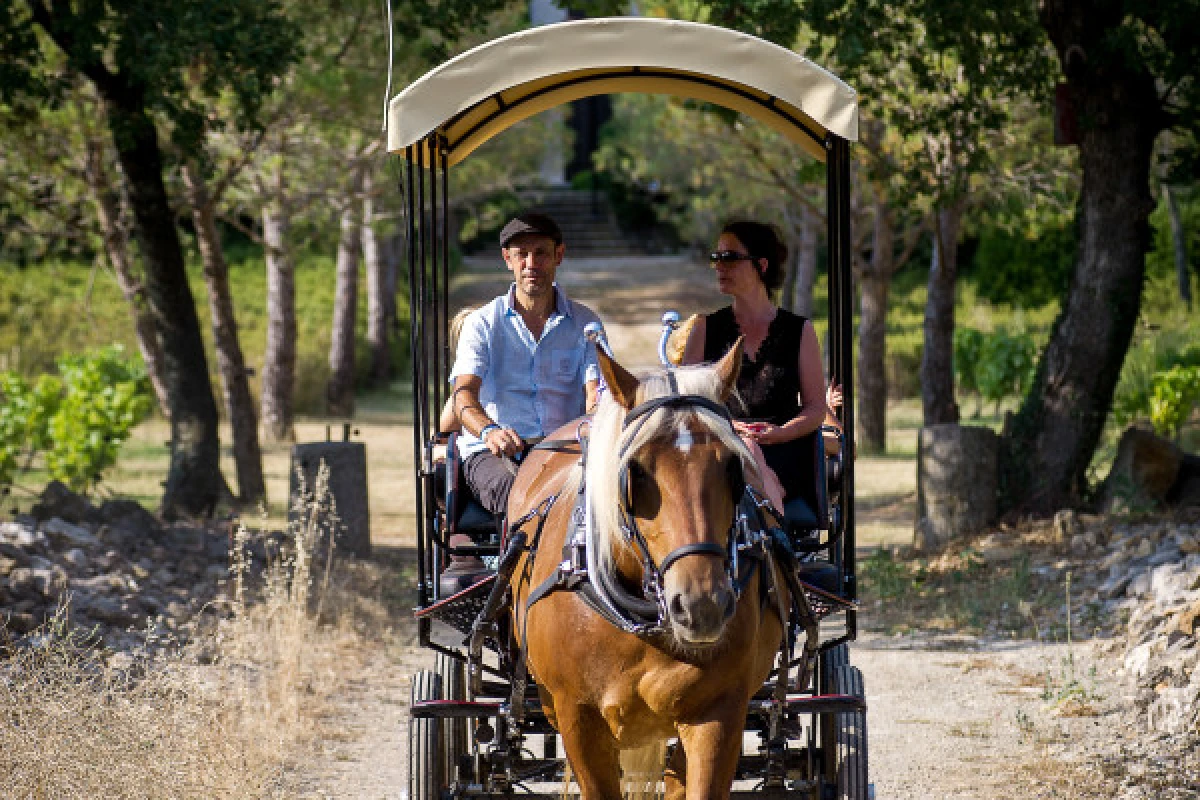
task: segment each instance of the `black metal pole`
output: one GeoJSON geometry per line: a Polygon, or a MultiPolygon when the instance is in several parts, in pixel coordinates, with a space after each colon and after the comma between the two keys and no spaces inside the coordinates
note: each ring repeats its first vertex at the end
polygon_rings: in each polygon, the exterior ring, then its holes
{"type": "Polygon", "coordinates": [[[414,147],[408,146],[405,150],[405,185],[404,190],[406,210],[408,262],[409,269],[410,355],[412,378],[412,391],[413,461],[415,480],[415,514],[417,549],[418,583],[418,606],[423,607],[429,604],[428,588],[425,571],[425,549],[427,532],[424,528],[423,501],[424,482],[422,465],[424,444],[421,438],[420,428],[419,387],[422,380],[422,368],[420,356],[420,315],[417,292],[417,228],[414,186],[414,147]]]}
{"type": "Polygon", "coordinates": [[[443,361],[444,372],[439,376],[444,386],[448,380],[455,354],[450,351],[448,326],[449,322],[449,295],[448,291],[451,247],[450,238],[448,168],[447,140],[442,136],[440,149],[442,188],[441,196],[443,205],[442,212],[442,225],[443,263],[444,267],[441,302],[442,308],[442,318],[447,327],[447,333],[445,339],[445,353],[443,361]]]}
{"type": "Polygon", "coordinates": [[[430,147],[430,242],[431,246],[430,285],[431,336],[430,369],[432,389],[432,399],[431,412],[434,430],[430,433],[435,433],[439,424],[443,393],[442,374],[442,337],[446,322],[441,317],[440,289],[441,265],[439,241],[440,236],[439,215],[439,189],[438,170],[440,163],[436,136],[432,136],[428,139],[430,147]]]}
{"type": "MultiPolygon", "coordinates": [[[[839,284],[841,300],[841,320],[843,344],[842,358],[843,396],[843,427],[849,458],[844,459],[843,486],[843,507],[846,528],[844,550],[846,554],[847,584],[845,588],[851,600],[857,598],[857,588],[855,570],[856,541],[854,497],[855,388],[854,384],[853,311],[855,298],[851,252],[852,241],[850,195],[851,170],[849,141],[835,137],[835,150],[838,154],[839,212],[838,246],[840,279],[839,284]]],[[[851,612],[848,618],[853,633],[857,615],[851,612]]]]}

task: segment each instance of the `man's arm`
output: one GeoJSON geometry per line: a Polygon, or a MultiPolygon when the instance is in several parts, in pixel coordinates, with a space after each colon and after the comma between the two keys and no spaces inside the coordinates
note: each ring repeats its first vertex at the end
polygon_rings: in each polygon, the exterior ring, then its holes
{"type": "Polygon", "coordinates": [[[459,420],[463,427],[477,437],[486,430],[486,434],[481,437],[488,450],[495,455],[517,455],[523,448],[523,442],[513,429],[501,426],[497,421],[491,419],[479,401],[479,392],[483,379],[476,375],[464,374],[455,379],[454,397],[455,405],[459,420]]]}

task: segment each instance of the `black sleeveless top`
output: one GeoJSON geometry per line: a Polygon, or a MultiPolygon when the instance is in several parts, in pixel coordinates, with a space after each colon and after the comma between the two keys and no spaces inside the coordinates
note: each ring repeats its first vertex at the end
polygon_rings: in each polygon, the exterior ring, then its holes
{"type": "MultiPolygon", "coordinates": [[[[730,409],[736,419],[747,421],[764,421],[780,426],[797,416],[800,410],[800,379],[798,357],[806,318],[779,308],[769,326],[767,334],[752,360],[744,352],[737,384],[737,397],[730,400],[730,409]]],[[[813,482],[811,436],[775,445],[762,445],[764,456],[779,478],[788,500],[799,493],[807,495],[813,482]]],[[[725,355],[741,334],[731,305],[706,316],[705,340],[703,357],[706,362],[716,361],[725,355]]]]}

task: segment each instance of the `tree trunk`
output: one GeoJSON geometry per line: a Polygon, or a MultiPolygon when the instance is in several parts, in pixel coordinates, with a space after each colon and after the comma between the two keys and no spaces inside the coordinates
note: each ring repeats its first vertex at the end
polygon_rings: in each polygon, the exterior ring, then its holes
{"type": "Polygon", "coordinates": [[[383,386],[391,376],[390,332],[394,324],[395,304],[394,281],[389,280],[387,259],[383,258],[376,234],[373,227],[373,184],[368,165],[363,181],[363,200],[361,226],[361,240],[367,286],[367,341],[370,354],[372,386],[383,386]]]}
{"type": "Polygon", "coordinates": [[[1189,312],[1192,307],[1192,296],[1188,261],[1186,237],[1181,216],[1175,195],[1170,186],[1164,183],[1163,192],[1167,207],[1170,223],[1177,277],[1180,296],[1189,312]]]}
{"type": "Polygon", "coordinates": [[[219,469],[218,418],[197,314],[186,272],[182,249],[162,177],[162,159],[154,123],[140,106],[140,97],[135,93],[115,92],[119,96],[107,98],[107,118],[122,167],[128,182],[129,197],[135,220],[135,230],[144,262],[146,299],[163,355],[163,377],[170,407],[171,453],[162,506],[164,515],[210,514],[229,491],[219,469]]]}
{"type": "Polygon", "coordinates": [[[163,355],[143,287],[135,274],[135,268],[129,249],[128,235],[121,223],[121,207],[117,192],[109,183],[102,146],[97,142],[89,140],[87,144],[87,178],[93,197],[104,242],[105,252],[114,271],[119,288],[129,306],[134,325],[136,341],[161,412],[165,419],[170,420],[170,403],[163,371],[163,355]]]}
{"type": "Polygon", "coordinates": [[[808,208],[801,208],[801,221],[799,245],[795,260],[796,273],[793,291],[793,311],[801,316],[811,317],[813,313],[813,291],[817,270],[817,254],[819,239],[819,218],[808,208]]]}
{"type": "Polygon", "coordinates": [[[208,295],[218,370],[222,384],[225,409],[231,425],[233,442],[233,452],[241,501],[245,504],[259,504],[265,502],[266,492],[257,427],[257,419],[244,358],[240,345],[229,282],[228,269],[215,223],[214,210],[203,179],[193,165],[184,165],[183,175],[200,253],[208,295]]]}
{"type": "Polygon", "coordinates": [[[333,320],[329,361],[331,374],[327,388],[328,413],[337,416],[351,416],[354,412],[354,389],[356,366],[355,341],[361,228],[357,193],[360,188],[357,181],[341,212],[340,233],[336,262],[336,277],[333,320]]]}
{"type": "Polygon", "coordinates": [[[265,437],[272,442],[294,441],[293,407],[297,328],[295,310],[294,270],[287,244],[288,220],[280,190],[275,196],[265,200],[262,211],[263,238],[267,277],[267,309],[268,321],[267,338],[262,375],[262,418],[265,437]]]}
{"type": "Polygon", "coordinates": [[[890,211],[882,200],[875,202],[872,257],[859,279],[861,293],[860,306],[859,355],[856,367],[859,388],[857,394],[858,445],[864,454],[886,452],[886,416],[887,394],[886,355],[886,321],[888,296],[893,269],[894,221],[890,211]]]}
{"type": "Polygon", "coordinates": [[[926,309],[924,321],[924,340],[920,372],[922,391],[924,427],[959,421],[959,409],[954,395],[953,338],[955,323],[954,313],[958,241],[965,204],[960,200],[949,207],[938,210],[935,214],[934,255],[929,277],[926,309]]]}
{"type": "Polygon", "coordinates": [[[1154,205],[1149,185],[1149,172],[1154,140],[1165,123],[1154,79],[1142,64],[1124,56],[1105,55],[1106,15],[1119,22],[1121,11],[1068,0],[1047,0],[1040,15],[1065,67],[1070,94],[1083,128],[1080,139],[1081,184],[1078,255],[1068,293],[1041,360],[1033,385],[1006,433],[1001,455],[1002,503],[1005,508],[1045,513],[1082,500],[1086,487],[1086,473],[1104,424],[1139,312],[1150,233],[1148,219],[1154,205]],[[1065,59],[1067,51],[1088,54],[1065,59]]]}

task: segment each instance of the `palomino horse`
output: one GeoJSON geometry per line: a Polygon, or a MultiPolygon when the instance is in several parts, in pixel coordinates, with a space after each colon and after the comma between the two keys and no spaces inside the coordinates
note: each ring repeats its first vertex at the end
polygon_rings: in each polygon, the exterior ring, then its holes
{"type": "Polygon", "coordinates": [[[556,494],[560,495],[545,517],[534,554],[517,566],[513,586],[514,630],[524,637],[528,667],[539,688],[545,713],[561,734],[572,770],[586,800],[621,797],[620,751],[644,747],[678,736],[680,743],[665,771],[667,797],[694,800],[728,797],[738,761],[749,700],[769,675],[783,635],[781,616],[791,600],[771,561],[755,571],[738,599],[725,558],[734,515],[745,482],[759,483],[753,459],[718,407],[734,388],[743,350],[739,343],[717,364],[643,376],[640,380],[600,353],[601,368],[609,388],[592,421],[585,469],[578,469],[579,454],[534,450],[523,465],[510,496],[509,519],[518,519],[556,494]],[[546,581],[560,565],[581,470],[592,494],[598,555],[615,569],[621,583],[640,597],[645,556],[661,579],[662,626],[653,635],[634,635],[605,620],[574,591],[554,591],[526,608],[531,590],[546,581]],[[645,549],[639,557],[629,539],[631,529],[639,532],[645,549]],[[683,403],[641,405],[675,393],[683,403]]]}

